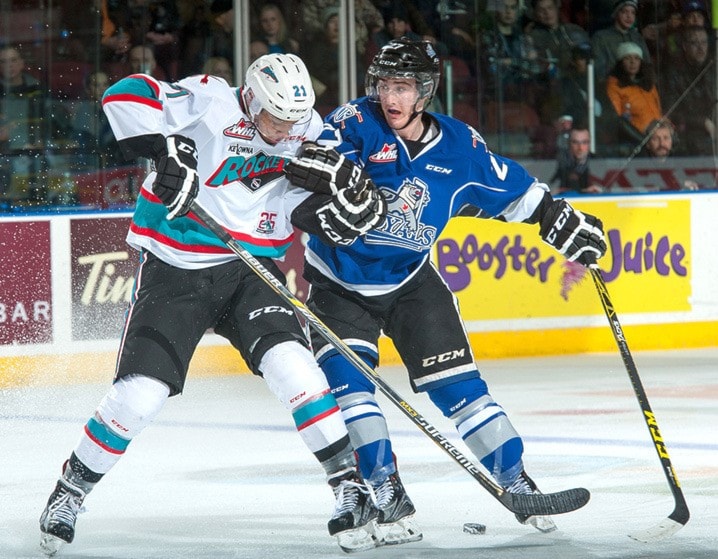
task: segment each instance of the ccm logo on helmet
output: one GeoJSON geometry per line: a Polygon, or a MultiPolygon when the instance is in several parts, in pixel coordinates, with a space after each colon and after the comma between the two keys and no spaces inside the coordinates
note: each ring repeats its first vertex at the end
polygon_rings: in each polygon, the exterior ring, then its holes
{"type": "Polygon", "coordinates": [[[425,358],[422,361],[422,367],[428,367],[436,364],[445,362],[462,357],[464,357],[466,349],[463,348],[459,350],[455,350],[437,355],[425,358]]]}

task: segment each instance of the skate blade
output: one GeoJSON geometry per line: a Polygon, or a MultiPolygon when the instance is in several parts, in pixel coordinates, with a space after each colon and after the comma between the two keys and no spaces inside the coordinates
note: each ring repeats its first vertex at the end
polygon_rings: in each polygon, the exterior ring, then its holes
{"type": "Polygon", "coordinates": [[[557,530],[557,527],[553,520],[550,516],[530,516],[524,520],[520,520],[521,523],[532,526],[537,530],[543,533],[549,533],[557,530]]]}
{"type": "Polygon", "coordinates": [[[412,515],[402,518],[395,522],[384,524],[379,524],[379,529],[381,532],[383,543],[387,545],[398,545],[422,540],[423,536],[422,532],[412,515]]]}
{"type": "Polygon", "coordinates": [[[357,528],[344,531],[336,534],[339,547],[346,553],[354,553],[376,548],[384,544],[373,520],[364,526],[357,528]]]}
{"type": "Polygon", "coordinates": [[[47,533],[42,533],[41,537],[40,546],[42,552],[48,557],[53,557],[66,543],[65,541],[51,534],[47,533]]]}

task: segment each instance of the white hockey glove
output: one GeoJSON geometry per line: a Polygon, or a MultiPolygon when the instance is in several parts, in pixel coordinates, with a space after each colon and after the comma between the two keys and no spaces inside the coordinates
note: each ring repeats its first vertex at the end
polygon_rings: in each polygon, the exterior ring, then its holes
{"type": "Polygon", "coordinates": [[[370,179],[362,169],[332,148],[321,146],[313,142],[304,142],[297,152],[294,159],[285,167],[285,173],[292,184],[313,192],[334,195],[346,188],[357,189],[361,182],[370,179]]]}
{"type": "Polygon", "coordinates": [[[167,219],[170,220],[188,213],[193,201],[197,195],[199,187],[199,180],[197,172],[197,151],[193,139],[178,135],[171,135],[166,138],[166,152],[160,155],[155,162],[157,175],[153,185],[153,191],[167,207],[168,211],[167,219]]]}
{"type": "Polygon", "coordinates": [[[603,228],[601,220],[589,214],[585,214],[575,209],[565,200],[553,200],[540,218],[540,235],[545,242],[555,248],[571,262],[576,261],[586,266],[602,257],[607,249],[603,228]]]}
{"type": "Polygon", "coordinates": [[[316,213],[321,227],[325,235],[337,245],[344,246],[350,245],[359,236],[383,224],[386,218],[387,208],[384,196],[380,193],[371,180],[367,179],[359,192],[345,188],[341,190],[326,204],[320,207],[316,213]]]}

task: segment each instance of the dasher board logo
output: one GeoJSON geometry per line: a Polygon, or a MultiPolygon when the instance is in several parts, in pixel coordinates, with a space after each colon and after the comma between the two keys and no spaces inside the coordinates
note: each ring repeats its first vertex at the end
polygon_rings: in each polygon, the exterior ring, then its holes
{"type": "MultiPolygon", "coordinates": [[[[0,247],[3,247],[3,265],[0,277],[0,346],[7,345],[17,346],[27,344],[47,343],[53,341],[53,309],[52,266],[49,219],[36,221],[6,222],[0,221],[0,247]],[[23,240],[18,246],[18,239],[23,240]]],[[[0,385],[2,378],[2,372],[0,372],[0,385]]]]}
{"type": "Polygon", "coordinates": [[[103,217],[86,219],[72,219],[70,224],[71,246],[72,340],[117,339],[122,331],[128,306],[132,296],[140,253],[126,245],[125,239],[130,222],[130,217],[103,217]]]}

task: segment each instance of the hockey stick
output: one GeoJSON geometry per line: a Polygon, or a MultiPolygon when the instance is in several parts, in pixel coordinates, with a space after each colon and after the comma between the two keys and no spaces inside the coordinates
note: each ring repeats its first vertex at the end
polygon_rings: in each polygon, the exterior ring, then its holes
{"type": "Polygon", "coordinates": [[[690,515],[688,508],[666,446],[659,429],[655,415],[652,410],[627,343],[625,336],[608,293],[607,287],[597,263],[593,260],[588,266],[619,350],[653,442],[674,499],[674,510],[669,516],[654,527],[629,535],[633,539],[648,543],[670,536],[679,530],[688,522],[690,515]]]}
{"type": "Polygon", "coordinates": [[[555,493],[537,494],[519,494],[509,493],[490,479],[406,401],[334,333],[283,284],[204,210],[198,203],[194,202],[192,206],[193,213],[243,261],[254,272],[259,276],[319,334],[348,360],[417,426],[462,467],[505,507],[513,513],[524,515],[552,515],[570,512],[584,506],[590,498],[590,492],[583,488],[575,488],[555,493]]]}

